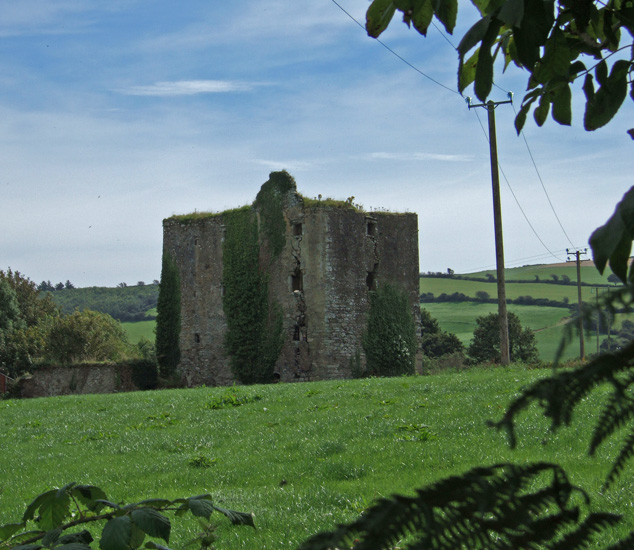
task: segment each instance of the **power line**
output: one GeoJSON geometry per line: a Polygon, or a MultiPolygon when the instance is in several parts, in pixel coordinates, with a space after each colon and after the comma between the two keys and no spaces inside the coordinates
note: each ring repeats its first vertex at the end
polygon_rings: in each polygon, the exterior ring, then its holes
{"type": "MultiPolygon", "coordinates": [[[[504,171],[500,165],[500,170],[509,189],[519,209],[530,228],[533,232],[536,237],[548,253],[556,259],[560,261],[564,261],[562,259],[557,257],[548,247],[541,238],[530,221],[524,210],[521,205],[504,171]]],[[[478,121],[487,141],[489,140],[489,138],[477,112],[475,111],[478,121]]]]}
{"type": "MultiPolygon", "coordinates": [[[[530,148],[524,132],[520,132],[528,152],[530,158],[545,195],[553,213],[563,233],[570,244],[574,249],[575,247],[567,233],[556,211],[548,193],[530,148]]],[[[436,24],[432,20],[432,25],[438,32],[450,45],[453,49],[457,51],[457,49],[454,45],[436,24]]],[[[500,86],[493,81],[493,85],[504,92],[508,95],[511,93],[500,86]]],[[[512,104],[515,115],[517,115],[514,104],[512,104]]]]}
{"type": "MultiPolygon", "coordinates": [[[[401,61],[421,75],[444,89],[462,97],[461,93],[443,84],[425,73],[408,61],[382,41],[376,37],[377,42],[401,61]]],[[[510,184],[500,164],[498,163],[500,170],[509,189],[524,218],[532,231],[545,250],[553,257],[559,261],[564,261],[555,255],[546,245],[535,229],[521,205],[510,184]]],[[[572,246],[574,246],[565,230],[548,194],[525,136],[523,132],[521,132],[532,162],[541,184],[543,190],[558,223],[564,234],[572,246]]],[[[366,30],[365,26],[361,23],[335,0],[330,0],[358,26],[365,32],[366,30]]],[[[432,24],[453,49],[458,50],[432,20],[432,24]]],[[[488,143],[489,139],[480,120],[479,115],[475,112],[479,122],[488,143]]],[[[493,85],[509,94],[510,93],[495,83],[493,85]]]]}
{"type": "MultiPolygon", "coordinates": [[[[547,199],[553,213],[562,231],[573,249],[575,246],[566,232],[547,191],[535,161],[527,140],[523,131],[519,132],[521,134],[532,162],[532,163],[547,199]]],[[[513,106],[514,111],[517,117],[517,112],[515,111],[515,107],[513,106]]]]}
{"type": "MultiPolygon", "coordinates": [[[[462,95],[458,91],[443,84],[419,69],[396,52],[380,39],[376,38],[376,41],[392,54],[408,66],[424,77],[448,91],[460,96],[462,95]]],[[[362,24],[347,11],[335,0],[330,0],[356,24],[366,32],[365,26],[362,24]]]]}

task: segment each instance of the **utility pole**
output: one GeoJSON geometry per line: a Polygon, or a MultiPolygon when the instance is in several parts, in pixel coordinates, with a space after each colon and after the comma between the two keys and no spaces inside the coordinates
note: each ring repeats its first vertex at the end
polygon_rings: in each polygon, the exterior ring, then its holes
{"type": "Polygon", "coordinates": [[[579,326],[580,348],[580,359],[583,361],[585,357],[584,330],[582,312],[582,303],[581,282],[580,259],[580,254],[587,254],[587,249],[572,251],[566,249],[567,256],[574,255],[576,258],[577,284],[578,296],[578,312],[579,326]]]}
{"type": "Polygon", "coordinates": [[[498,311],[500,335],[500,343],[501,365],[508,365],[510,361],[510,352],[505,284],[502,219],[499,180],[495,116],[495,108],[501,104],[512,103],[512,93],[508,93],[508,101],[494,102],[490,100],[485,104],[471,105],[471,98],[466,98],[469,109],[473,107],[483,107],[487,109],[488,113],[490,156],[491,173],[493,197],[494,231],[495,237],[498,307],[498,311]]]}
{"type": "Polygon", "coordinates": [[[599,309],[599,291],[600,287],[592,287],[590,292],[594,291],[596,300],[596,312],[597,316],[596,325],[596,346],[597,350],[596,353],[598,357],[600,350],[600,325],[601,313],[599,309]]]}

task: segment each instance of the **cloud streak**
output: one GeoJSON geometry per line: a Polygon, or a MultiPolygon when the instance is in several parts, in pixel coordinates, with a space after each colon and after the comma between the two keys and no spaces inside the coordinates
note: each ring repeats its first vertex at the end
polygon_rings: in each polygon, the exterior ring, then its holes
{"type": "Polygon", "coordinates": [[[409,153],[374,152],[368,155],[368,159],[374,160],[414,161],[431,161],[458,162],[469,162],[474,160],[474,155],[452,154],[424,153],[417,152],[409,153]]]}
{"type": "Polygon", "coordinates": [[[189,96],[203,94],[246,92],[254,89],[257,84],[246,82],[219,80],[183,80],[179,81],[163,81],[148,85],[143,85],[133,86],[117,90],[118,92],[126,95],[141,96],[170,97],[175,96],[189,96]]]}

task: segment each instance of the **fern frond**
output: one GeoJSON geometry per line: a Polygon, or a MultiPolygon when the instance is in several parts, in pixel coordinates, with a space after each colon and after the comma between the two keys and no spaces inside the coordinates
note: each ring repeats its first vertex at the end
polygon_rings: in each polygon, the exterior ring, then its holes
{"type": "Polygon", "coordinates": [[[550,547],[550,550],[574,550],[587,548],[589,542],[593,536],[599,533],[604,529],[616,525],[622,517],[617,515],[608,513],[592,513],[580,524],[576,530],[564,536],[561,540],[550,547]]]}
{"type": "Polygon", "coordinates": [[[618,456],[614,462],[610,471],[607,476],[603,486],[603,490],[607,489],[615,480],[623,469],[626,462],[630,460],[634,454],[634,428],[626,438],[623,444],[618,456]]]}
{"type": "Polygon", "coordinates": [[[628,536],[620,541],[608,547],[606,550],[631,550],[634,546],[634,532],[630,532],[628,536]]]}
{"type": "Polygon", "coordinates": [[[520,412],[536,402],[542,408],[544,415],[551,420],[551,430],[556,430],[563,425],[570,425],[575,407],[593,390],[603,384],[610,384],[616,391],[623,392],[623,382],[618,379],[625,373],[628,379],[634,368],[634,342],[615,354],[602,355],[573,370],[559,371],[548,378],[537,381],[523,391],[508,407],[502,419],[496,422],[488,422],[489,425],[499,430],[505,429],[509,438],[509,443],[512,448],[516,446],[515,423],[520,412]]]}
{"type": "Polygon", "coordinates": [[[589,448],[589,454],[593,455],[597,448],[611,435],[616,431],[621,428],[634,417],[634,400],[624,395],[623,392],[615,391],[610,396],[594,428],[592,437],[589,448]]]}
{"type": "MultiPolygon", "coordinates": [[[[462,548],[508,550],[542,548],[545,543],[555,540],[579,522],[580,510],[572,497],[573,493],[580,493],[588,502],[588,495],[570,483],[563,469],[556,464],[538,463],[520,466],[506,463],[485,467],[475,468],[461,476],[453,476],[416,491],[415,497],[395,496],[381,499],[361,517],[347,525],[340,525],[331,532],[316,535],[301,545],[300,550],[326,550],[345,547],[357,550],[387,550],[409,537],[406,548],[432,548],[439,550],[462,548]]],[[[602,526],[597,520],[595,530],[602,526]]]]}

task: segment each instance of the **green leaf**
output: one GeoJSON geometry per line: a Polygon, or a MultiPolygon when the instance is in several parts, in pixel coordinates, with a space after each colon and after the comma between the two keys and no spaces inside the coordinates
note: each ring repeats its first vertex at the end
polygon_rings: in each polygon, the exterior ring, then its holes
{"type": "Polygon", "coordinates": [[[24,514],[22,519],[25,523],[30,520],[33,520],[36,512],[42,504],[44,502],[55,497],[57,490],[51,490],[37,496],[27,507],[24,514]]]}
{"type": "Polygon", "coordinates": [[[493,58],[491,52],[491,48],[495,41],[502,23],[494,19],[489,26],[481,44],[476,70],[474,90],[478,98],[483,102],[485,102],[490,92],[493,81],[493,58]]]}
{"type": "Polygon", "coordinates": [[[617,206],[614,213],[606,223],[594,231],[590,238],[590,245],[592,249],[594,262],[599,272],[602,274],[608,261],[612,271],[625,283],[627,279],[627,264],[630,254],[632,241],[634,237],[634,186],[624,196],[617,206]]]}
{"type": "Polygon", "coordinates": [[[103,499],[97,499],[95,502],[111,508],[114,509],[121,509],[121,506],[117,504],[107,500],[103,499]]]}
{"type": "Polygon", "coordinates": [[[540,47],[545,45],[554,22],[554,2],[551,0],[525,0],[524,15],[521,26],[517,26],[513,28],[514,36],[519,59],[524,66],[530,70],[532,70],[535,64],[539,59],[539,53],[540,47]]]}
{"type": "Polygon", "coordinates": [[[560,124],[565,125],[571,125],[572,114],[571,105],[572,96],[569,84],[566,82],[560,84],[555,93],[552,104],[553,105],[552,114],[553,119],[560,124]]]}
{"type": "MultiPolygon", "coordinates": [[[[159,509],[164,508],[178,501],[172,501],[165,499],[160,499],[157,498],[153,499],[147,499],[134,504],[127,507],[137,507],[142,506],[150,508],[159,509]]],[[[185,501],[185,498],[180,500],[185,501]]]]}
{"type": "Polygon", "coordinates": [[[214,506],[214,509],[228,517],[233,525],[245,525],[250,526],[255,528],[253,514],[235,511],[214,506]]]}
{"type": "Polygon", "coordinates": [[[128,550],[132,535],[132,523],[129,516],[120,516],[109,520],[104,527],[99,545],[102,550],[128,550]]]}
{"type": "Polygon", "coordinates": [[[51,530],[61,525],[66,517],[68,517],[70,510],[70,498],[67,492],[59,490],[53,490],[46,493],[46,497],[42,499],[37,508],[39,516],[38,524],[45,530],[51,530]]]}
{"type": "Polygon", "coordinates": [[[369,36],[376,38],[387,28],[393,16],[396,9],[392,0],[374,0],[366,12],[366,30],[369,36]]]}
{"type": "Polygon", "coordinates": [[[12,547],[11,550],[38,550],[42,548],[43,548],[43,546],[39,544],[25,544],[27,545],[23,545],[12,547]]]}
{"type": "Polygon", "coordinates": [[[131,535],[131,539],[129,545],[130,549],[136,549],[140,547],[143,543],[147,534],[141,529],[133,523],[132,524],[131,535]]]}
{"type": "Polygon", "coordinates": [[[432,20],[434,13],[434,9],[432,4],[432,0],[423,0],[418,3],[414,9],[411,18],[407,16],[407,20],[412,22],[419,33],[426,36],[428,28],[432,20]]]}
{"type": "Polygon", "coordinates": [[[168,543],[169,541],[170,531],[171,527],[169,519],[158,512],[154,509],[150,508],[143,508],[132,511],[131,516],[133,523],[150,536],[160,538],[168,543]]]}
{"type": "Polygon", "coordinates": [[[158,544],[153,541],[149,541],[145,544],[145,548],[147,548],[153,550],[171,550],[171,549],[165,546],[158,544]]]}
{"type": "Polygon", "coordinates": [[[486,16],[481,19],[472,26],[463,37],[460,42],[457,49],[461,59],[477,44],[482,41],[486,34],[491,21],[491,16],[486,16]]]}
{"type": "Polygon", "coordinates": [[[42,546],[50,547],[57,542],[62,532],[62,528],[58,528],[49,531],[45,534],[42,540],[42,546]]]}
{"type": "Polygon", "coordinates": [[[89,545],[94,540],[90,532],[86,530],[82,530],[82,531],[74,533],[67,534],[60,537],[57,544],[63,544],[65,545],[73,543],[79,543],[85,545],[89,545]]]}
{"type": "Polygon", "coordinates": [[[547,94],[542,94],[539,105],[535,110],[533,115],[536,123],[541,127],[544,123],[547,117],[550,110],[550,101],[547,94]]]}
{"type": "Polygon", "coordinates": [[[215,509],[210,499],[201,497],[193,497],[188,500],[187,505],[192,514],[197,517],[202,517],[208,520],[211,514],[215,509]]]}
{"type": "Polygon", "coordinates": [[[10,524],[0,525],[0,541],[6,541],[16,533],[25,527],[25,523],[14,523],[10,524]]]}
{"type": "Polygon", "coordinates": [[[518,135],[520,134],[525,124],[526,119],[532,103],[533,103],[534,99],[532,99],[527,103],[523,104],[515,119],[514,124],[518,135]]]}
{"type": "Polygon", "coordinates": [[[479,53],[479,47],[470,58],[464,63],[460,63],[459,70],[459,91],[461,92],[474,82],[479,53]]]}
{"type": "Polygon", "coordinates": [[[507,0],[500,10],[498,18],[510,27],[517,27],[521,26],[521,23],[524,16],[524,0],[507,0]]]}
{"type": "Polygon", "coordinates": [[[446,30],[450,34],[452,34],[455,27],[457,17],[458,5],[458,0],[434,0],[434,11],[437,17],[443,24],[446,30]]]}
{"type": "Polygon", "coordinates": [[[483,102],[485,102],[492,88],[493,76],[493,59],[491,55],[490,49],[485,48],[481,48],[479,55],[475,73],[475,81],[474,90],[477,97],[483,102]]]}
{"type": "Polygon", "coordinates": [[[607,124],[616,114],[620,108],[627,94],[627,77],[631,62],[623,60],[618,60],[613,65],[609,77],[606,77],[602,68],[604,64],[599,64],[595,71],[597,82],[602,83],[601,87],[594,94],[586,92],[586,85],[589,81],[587,77],[584,85],[584,91],[587,99],[584,120],[584,128],[589,131],[595,130],[607,124]]]}
{"type": "Polygon", "coordinates": [[[55,550],[92,550],[91,546],[87,544],[85,544],[78,542],[74,542],[70,543],[61,545],[55,547],[55,550]]]}
{"type": "Polygon", "coordinates": [[[90,511],[98,511],[102,509],[104,505],[103,501],[107,501],[107,496],[103,490],[98,487],[90,485],[76,485],[72,491],[72,495],[87,507],[90,511]]]}

